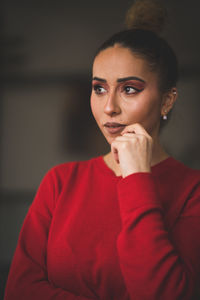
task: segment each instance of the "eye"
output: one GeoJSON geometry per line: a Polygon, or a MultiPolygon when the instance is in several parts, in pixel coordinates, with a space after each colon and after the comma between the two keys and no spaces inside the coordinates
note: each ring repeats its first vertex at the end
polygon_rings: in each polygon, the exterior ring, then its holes
{"type": "Polygon", "coordinates": [[[138,92],[139,92],[139,90],[131,86],[125,86],[124,89],[125,93],[131,95],[129,94],[134,94],[138,92]]]}
{"type": "Polygon", "coordinates": [[[95,85],[94,84],[93,89],[95,92],[95,93],[99,95],[102,94],[106,93],[106,90],[103,86],[99,85],[95,85]]]}

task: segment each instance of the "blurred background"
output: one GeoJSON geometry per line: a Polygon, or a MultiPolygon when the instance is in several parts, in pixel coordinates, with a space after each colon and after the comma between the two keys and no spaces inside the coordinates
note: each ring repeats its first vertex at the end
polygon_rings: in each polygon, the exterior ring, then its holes
{"type": "MultiPolygon", "coordinates": [[[[49,168],[57,164],[67,161],[85,159],[106,153],[109,149],[103,138],[99,132],[91,114],[89,104],[91,69],[93,56],[98,46],[114,32],[124,29],[124,16],[132,1],[124,0],[102,0],[98,2],[90,0],[79,1],[49,0],[3,0],[0,5],[0,60],[1,64],[0,73],[0,299],[3,299],[3,292],[10,264],[23,220],[32,201],[36,190],[42,178],[49,168]]],[[[173,156],[187,165],[196,168],[200,168],[200,141],[199,134],[200,122],[199,118],[200,104],[199,94],[200,72],[200,23],[198,1],[163,0],[169,12],[169,18],[164,35],[176,52],[180,63],[181,73],[178,87],[179,93],[179,98],[169,123],[162,132],[162,142],[173,156]]]]}

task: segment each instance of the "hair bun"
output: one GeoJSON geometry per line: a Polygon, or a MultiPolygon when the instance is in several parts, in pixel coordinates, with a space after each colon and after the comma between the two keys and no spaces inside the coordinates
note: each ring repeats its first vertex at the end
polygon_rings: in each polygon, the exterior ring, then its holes
{"type": "Polygon", "coordinates": [[[127,12],[125,22],[128,29],[140,29],[149,30],[155,32],[156,34],[160,34],[163,30],[164,27],[167,14],[165,9],[159,1],[155,0],[136,0],[132,6],[131,6],[127,12]]]}

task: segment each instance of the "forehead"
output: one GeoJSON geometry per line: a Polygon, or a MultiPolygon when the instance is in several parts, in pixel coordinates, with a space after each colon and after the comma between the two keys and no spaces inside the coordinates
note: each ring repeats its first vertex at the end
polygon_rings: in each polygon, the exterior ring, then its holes
{"type": "Polygon", "coordinates": [[[132,53],[129,49],[118,46],[114,46],[106,49],[100,52],[97,56],[94,61],[93,68],[93,76],[106,77],[114,76],[115,77],[132,76],[136,76],[146,77],[152,75],[152,73],[149,69],[147,62],[143,59],[132,53]]]}

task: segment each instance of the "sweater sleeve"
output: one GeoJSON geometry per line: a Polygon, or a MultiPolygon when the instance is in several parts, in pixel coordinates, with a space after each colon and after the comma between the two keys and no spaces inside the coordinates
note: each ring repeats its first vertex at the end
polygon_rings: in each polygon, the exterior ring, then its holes
{"type": "Polygon", "coordinates": [[[120,181],[118,185],[118,194],[122,224],[122,229],[119,235],[117,244],[121,268],[131,300],[153,300],[157,299],[168,300],[189,300],[194,299],[195,289],[197,285],[197,279],[200,273],[200,259],[199,255],[200,251],[200,195],[193,195],[193,199],[190,199],[189,203],[193,203],[179,218],[171,232],[168,232],[164,223],[164,212],[157,196],[153,176],[149,173],[137,173],[128,176],[120,181]]]}
{"type": "Polygon", "coordinates": [[[55,286],[48,278],[48,274],[46,262],[47,256],[47,249],[48,235],[55,203],[55,198],[58,191],[52,171],[49,171],[43,179],[26,217],[20,233],[18,242],[11,266],[5,291],[5,300],[36,300],[40,299],[51,300],[86,300],[90,298],[73,294],[66,290],[55,286]]]}

